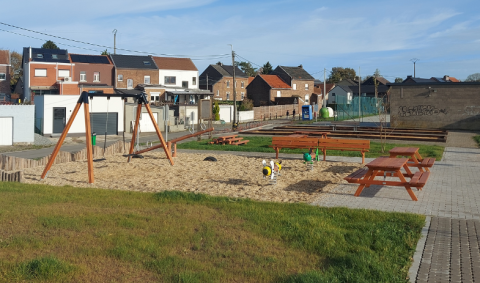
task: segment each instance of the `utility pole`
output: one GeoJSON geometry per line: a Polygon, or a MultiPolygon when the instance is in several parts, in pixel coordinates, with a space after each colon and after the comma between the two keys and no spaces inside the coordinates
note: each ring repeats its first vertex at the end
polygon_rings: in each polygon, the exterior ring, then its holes
{"type": "Polygon", "coordinates": [[[410,61],[414,63],[414,79],[416,77],[415,68],[416,62],[420,60],[421,59],[415,58],[411,59],[410,61]]]}
{"type": "Polygon", "coordinates": [[[114,33],[114,54],[116,54],[116,35],[117,31],[115,28],[112,32],[114,33]]]}
{"type": "Polygon", "coordinates": [[[237,112],[236,97],[235,78],[236,78],[235,73],[235,54],[233,50],[233,46],[232,44],[228,44],[231,46],[232,58],[233,79],[233,88],[234,106],[234,116],[232,125],[232,129],[236,128],[237,120],[237,112]]]}
{"type": "Polygon", "coordinates": [[[326,108],[326,68],[324,68],[324,88],[323,93],[324,91],[323,96],[323,108],[326,108]]]}

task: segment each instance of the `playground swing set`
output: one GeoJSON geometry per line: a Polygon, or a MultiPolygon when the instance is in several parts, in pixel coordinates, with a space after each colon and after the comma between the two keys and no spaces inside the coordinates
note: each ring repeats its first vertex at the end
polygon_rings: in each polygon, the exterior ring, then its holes
{"type": "MultiPolygon", "coordinates": [[[[73,122],[83,103],[84,106],[87,154],[88,174],[88,183],[94,183],[93,164],[93,150],[91,136],[91,130],[89,104],[89,98],[92,99],[95,97],[107,97],[108,102],[111,97],[119,97],[123,99],[130,97],[135,98],[138,104],[137,108],[135,124],[133,132],[128,156],[128,162],[130,162],[132,157],[140,152],[134,152],[134,143],[137,135],[142,107],[144,105],[151,119],[160,142],[160,145],[141,151],[145,152],[156,148],[163,147],[166,155],[172,166],[175,165],[166,143],[155,120],[147,99],[145,93],[139,94],[105,94],[102,92],[95,92],[89,93],[84,90],[80,96],[70,118],[63,131],[41,176],[42,180],[46,178],[64,141],[73,122]]],[[[106,137],[107,132],[105,132],[104,150],[105,149],[106,137]]],[[[104,156],[102,160],[106,160],[104,156]]]]}

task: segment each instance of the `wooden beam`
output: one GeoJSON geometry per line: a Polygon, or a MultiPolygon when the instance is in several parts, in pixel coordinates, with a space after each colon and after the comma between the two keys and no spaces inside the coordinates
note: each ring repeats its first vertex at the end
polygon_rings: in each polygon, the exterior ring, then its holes
{"type": "MultiPolygon", "coordinates": [[[[164,149],[166,155],[170,162],[173,167],[174,163],[174,162],[170,153],[167,147],[165,140],[164,140],[160,130],[155,120],[152,112],[148,103],[146,103],[145,106],[152,122],[155,128],[157,134],[161,143],[161,145],[164,149]]],[[[138,112],[137,115],[138,117],[138,112]]]]}
{"type": "Polygon", "coordinates": [[[41,179],[45,179],[45,178],[53,163],[61,147],[76,116],[82,104],[80,100],[75,107],[70,118],[61,135],[55,147],[43,172],[41,176],[41,179]]]}
{"type": "Polygon", "coordinates": [[[130,143],[130,147],[128,161],[129,163],[131,160],[131,156],[133,152],[138,128],[140,118],[142,106],[142,103],[139,103],[137,109],[135,124],[133,131],[131,145],[130,143]]]}
{"type": "Polygon", "coordinates": [[[94,183],[93,161],[93,151],[91,137],[91,133],[90,116],[88,100],[87,99],[87,103],[84,103],[85,123],[86,139],[87,155],[88,173],[88,177],[89,183],[94,183]]]}

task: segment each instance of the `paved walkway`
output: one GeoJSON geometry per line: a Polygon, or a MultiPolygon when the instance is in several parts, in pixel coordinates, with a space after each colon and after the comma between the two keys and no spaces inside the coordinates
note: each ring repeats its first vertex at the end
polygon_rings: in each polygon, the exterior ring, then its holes
{"type": "MultiPolygon", "coordinates": [[[[480,149],[470,148],[447,147],[441,161],[437,161],[431,171],[431,176],[422,191],[414,191],[418,198],[418,202],[412,201],[404,188],[373,185],[369,188],[365,188],[359,197],[353,196],[358,185],[352,184],[342,184],[330,192],[328,197],[315,202],[315,205],[332,207],[338,206],[400,212],[407,212],[428,215],[430,220],[426,226],[428,232],[425,238],[420,242],[415,255],[410,277],[411,282],[480,282],[480,149]]],[[[340,161],[345,158],[330,158],[340,161]]],[[[366,159],[367,163],[372,159],[366,159]]]]}

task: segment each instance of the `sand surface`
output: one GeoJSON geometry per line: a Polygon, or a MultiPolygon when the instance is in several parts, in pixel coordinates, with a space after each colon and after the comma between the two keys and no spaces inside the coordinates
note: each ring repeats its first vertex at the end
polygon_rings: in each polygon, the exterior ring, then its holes
{"type": "MultiPolygon", "coordinates": [[[[321,192],[327,192],[339,184],[347,182],[342,179],[352,172],[364,166],[358,163],[328,162],[314,162],[313,170],[308,170],[302,160],[283,160],[281,173],[275,185],[270,184],[269,179],[263,178],[262,169],[262,159],[224,154],[216,154],[217,162],[203,161],[209,154],[201,154],[179,153],[174,160],[176,164],[172,167],[163,152],[153,152],[144,154],[145,159],[133,159],[129,164],[123,155],[109,156],[106,161],[94,163],[94,172],[95,180],[94,184],[88,184],[87,161],[75,162],[53,165],[45,180],[40,181],[40,176],[44,168],[40,167],[24,170],[25,183],[41,183],[57,186],[93,187],[106,189],[127,190],[145,192],[157,192],[167,190],[174,190],[209,194],[209,195],[247,198],[264,201],[287,202],[305,202],[310,203],[326,195],[321,192]]],[[[271,159],[266,159],[268,164],[271,159]]]]}

